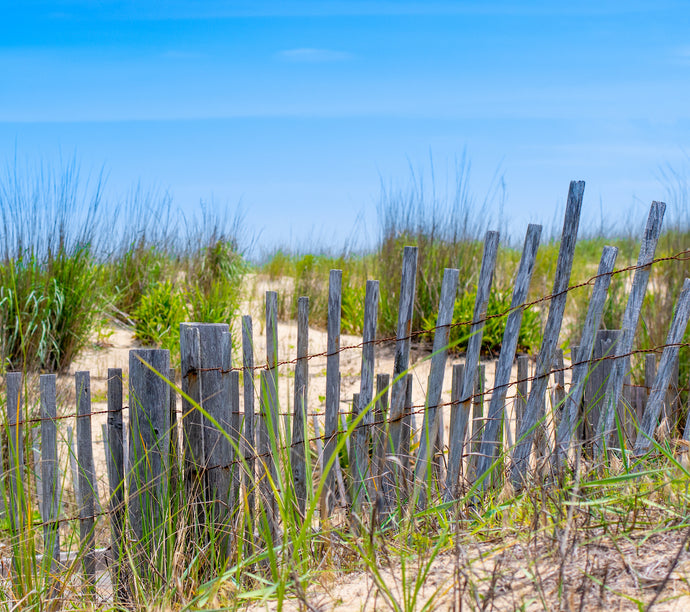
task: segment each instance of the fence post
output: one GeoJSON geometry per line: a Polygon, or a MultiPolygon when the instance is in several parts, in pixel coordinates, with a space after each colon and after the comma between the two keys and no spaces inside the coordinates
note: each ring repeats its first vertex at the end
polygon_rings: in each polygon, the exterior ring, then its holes
{"type": "Polygon", "coordinates": [[[185,492],[187,503],[190,509],[190,518],[198,526],[203,524],[204,510],[204,433],[201,414],[196,405],[200,405],[202,396],[201,379],[201,345],[199,328],[187,323],[180,323],[181,386],[183,392],[182,407],[183,448],[185,492]]]}
{"type": "MultiPolygon", "coordinates": [[[[148,563],[159,571],[167,558],[165,552],[169,545],[165,538],[165,529],[170,510],[169,483],[170,415],[170,393],[168,381],[170,362],[169,351],[160,349],[134,349],[129,351],[129,387],[131,468],[129,486],[129,517],[139,544],[139,563],[148,563]]],[[[145,571],[148,575],[154,575],[154,570],[145,571]]]]}
{"type": "MultiPolygon", "coordinates": [[[[211,512],[207,519],[213,521],[217,533],[222,541],[227,541],[230,510],[230,502],[232,447],[228,437],[232,431],[230,382],[231,360],[231,338],[226,324],[198,324],[201,343],[202,406],[208,417],[204,416],[204,452],[206,472],[206,497],[207,507],[211,512]]],[[[221,543],[219,556],[223,556],[227,546],[221,543]]]]}
{"type": "Polygon", "coordinates": [[[570,185],[552,295],[549,311],[537,362],[535,379],[532,383],[513,456],[513,466],[511,477],[514,486],[518,489],[523,486],[529,469],[529,461],[536,428],[543,426],[540,422],[543,418],[545,395],[557,345],[567,298],[567,293],[572,267],[582,204],[582,199],[585,185],[583,181],[572,181],[570,185]]]}
{"type": "Polygon", "coordinates": [[[372,424],[374,420],[374,409],[372,405],[374,386],[375,349],[379,296],[379,282],[375,280],[367,280],[365,292],[365,302],[363,328],[363,338],[360,389],[358,414],[366,411],[359,428],[354,433],[356,444],[361,451],[358,455],[358,468],[357,473],[361,475],[366,485],[362,492],[369,495],[369,501],[373,497],[372,478],[372,460],[369,455],[372,439],[372,424]]]}
{"type": "Polygon", "coordinates": [[[686,278],[679,298],[676,307],[667,337],[666,345],[663,350],[653,388],[642,419],[634,450],[636,456],[642,455],[648,451],[651,445],[653,434],[661,412],[669,384],[673,373],[675,362],[678,358],[679,346],[682,341],[690,316],[690,279],[686,278]]]}
{"type": "Polygon", "coordinates": [[[59,570],[60,552],[59,521],[60,497],[59,467],[57,449],[56,400],[56,377],[54,373],[40,376],[41,418],[41,462],[44,516],[44,567],[53,578],[49,594],[52,599],[57,593],[57,574],[59,570]]]}
{"type": "Polygon", "coordinates": [[[622,391],[625,377],[629,370],[630,356],[651,269],[665,211],[666,205],[661,202],[652,202],[648,219],[628,300],[623,318],[621,339],[617,343],[612,371],[607,385],[595,439],[595,454],[599,459],[603,456],[609,437],[612,431],[616,408],[622,391]]]}
{"type": "MultiPolygon", "coordinates": [[[[323,465],[325,470],[334,453],[338,440],[338,422],[340,387],[339,355],[340,343],[342,284],[342,270],[331,270],[329,276],[328,316],[327,325],[327,357],[326,380],[325,431],[325,435],[323,465]]],[[[326,476],[326,484],[323,488],[323,493],[326,497],[328,513],[332,510],[337,496],[336,490],[336,473],[340,467],[337,457],[326,476]]]]}
{"type": "Polygon", "coordinates": [[[529,375],[530,363],[530,359],[528,355],[519,355],[517,359],[517,386],[515,402],[515,425],[516,443],[517,441],[517,435],[520,429],[529,392],[530,374],[529,375]]]}
{"type": "MultiPolygon", "coordinates": [[[[275,537],[277,533],[277,513],[276,492],[273,487],[278,488],[276,463],[278,459],[276,455],[278,439],[278,419],[273,409],[276,404],[272,396],[275,391],[272,381],[272,374],[267,370],[260,370],[260,413],[258,433],[258,448],[260,459],[259,478],[261,499],[260,506],[264,511],[271,537],[275,537]]],[[[272,542],[266,542],[270,546],[272,542]]]]}
{"type": "Polygon", "coordinates": [[[480,364],[477,369],[475,384],[474,394],[472,402],[472,423],[471,434],[470,455],[468,475],[470,482],[474,480],[477,473],[476,469],[480,451],[483,432],[485,424],[484,415],[484,394],[486,387],[486,368],[485,364],[480,364]]]}
{"type": "MultiPolygon", "coordinates": [[[[494,383],[486,421],[480,446],[476,472],[477,478],[485,475],[502,449],[501,423],[505,421],[505,428],[509,431],[510,425],[505,418],[505,401],[509,386],[512,367],[516,352],[524,309],[523,305],[526,300],[535,265],[542,229],[541,225],[529,224],[527,231],[511,300],[511,309],[507,317],[498,361],[496,365],[494,383]]],[[[518,379],[520,379],[520,366],[523,365],[518,357],[518,379]]],[[[483,490],[489,484],[485,478],[481,485],[483,490]]]]}
{"type": "Polygon", "coordinates": [[[466,354],[464,375],[460,397],[460,401],[450,434],[449,445],[449,457],[445,491],[445,498],[448,502],[455,497],[463,458],[463,449],[474,389],[476,369],[479,362],[480,352],[489,298],[498,251],[499,237],[499,232],[488,231],[486,235],[470,334],[466,354]]]}
{"type": "Polygon", "coordinates": [[[242,318],[243,386],[244,438],[243,442],[245,463],[244,470],[244,482],[246,498],[245,536],[246,552],[250,554],[252,545],[255,503],[255,458],[257,446],[255,432],[254,385],[254,358],[252,320],[251,316],[245,315],[242,318]]]}
{"type": "Polygon", "coordinates": [[[170,466],[169,481],[169,488],[170,492],[172,517],[175,522],[179,519],[179,514],[182,499],[180,488],[180,462],[181,456],[177,412],[176,370],[170,367],[168,379],[170,381],[169,390],[169,412],[170,434],[169,459],[170,466]]]}
{"type": "Polygon", "coordinates": [[[376,377],[376,395],[374,419],[374,433],[373,448],[374,454],[373,487],[378,499],[383,499],[382,486],[385,471],[387,467],[385,456],[387,445],[386,435],[387,431],[388,399],[388,390],[390,382],[390,376],[387,374],[378,374],[376,377]]]}
{"type": "Polygon", "coordinates": [[[75,375],[77,406],[77,421],[76,425],[79,480],[79,488],[81,500],[80,509],[80,535],[81,545],[84,552],[84,566],[87,588],[93,587],[95,579],[95,551],[94,516],[95,512],[94,491],[95,473],[93,455],[91,421],[90,373],[86,371],[78,371],[75,375]]]}
{"type": "Polygon", "coordinates": [[[123,533],[125,495],[123,425],[122,413],[123,399],[123,387],[122,370],[118,368],[112,368],[108,370],[107,393],[107,405],[108,409],[107,424],[107,446],[106,461],[109,480],[110,498],[111,548],[114,567],[112,574],[112,581],[116,599],[121,602],[127,600],[127,592],[123,573],[126,565],[121,545],[123,533]]]}
{"type": "Polygon", "coordinates": [[[230,518],[233,524],[237,524],[239,512],[240,492],[240,472],[241,466],[239,448],[240,450],[240,396],[239,371],[233,369],[229,375],[230,420],[230,434],[232,441],[230,467],[231,476],[230,487],[230,501],[229,510],[230,518]]]}
{"type": "Polygon", "coordinates": [[[308,370],[309,298],[303,296],[298,298],[297,325],[297,361],[295,367],[294,394],[294,415],[290,455],[295,495],[300,514],[304,516],[306,510],[307,492],[305,443],[307,427],[308,370]]]}
{"type": "MultiPolygon", "coordinates": [[[[442,423],[442,411],[438,409],[441,399],[444,375],[449,345],[450,331],[459,277],[459,269],[446,268],[444,272],[433,344],[431,361],[420,441],[415,470],[415,476],[419,487],[424,487],[423,483],[427,481],[427,487],[431,487],[431,476],[430,463],[437,448],[437,440],[443,436],[443,432],[440,428],[442,423]]],[[[424,488],[424,499],[420,498],[419,503],[423,505],[428,501],[428,489],[424,488]]]]}
{"type": "Polygon", "coordinates": [[[411,339],[418,252],[417,247],[404,246],[397,328],[397,334],[394,367],[391,392],[389,426],[390,451],[396,456],[400,451],[407,386],[406,375],[409,368],[409,358],[411,339]]]}
{"type": "Polygon", "coordinates": [[[567,396],[563,414],[557,433],[555,461],[562,465],[565,461],[570,445],[576,436],[578,425],[578,418],[589,375],[589,365],[596,342],[597,331],[600,325],[603,309],[618,251],[615,247],[605,246],[602,252],[595,283],[592,293],[578,350],[573,349],[571,360],[572,366],[571,385],[567,396]]]}

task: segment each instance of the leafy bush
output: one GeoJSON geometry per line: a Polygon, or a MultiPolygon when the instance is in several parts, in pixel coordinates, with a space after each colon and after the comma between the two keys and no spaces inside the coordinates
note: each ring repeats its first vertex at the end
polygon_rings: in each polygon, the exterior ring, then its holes
{"type": "MultiPolygon", "coordinates": [[[[507,316],[494,316],[509,312],[512,296],[510,292],[492,292],[489,299],[487,310],[487,319],[484,327],[482,341],[482,353],[496,355],[500,352],[507,316]]],[[[467,348],[473,316],[476,293],[465,292],[455,303],[453,317],[453,325],[450,335],[451,350],[458,352],[464,352],[467,348]]],[[[524,309],[518,341],[518,350],[532,353],[538,349],[541,334],[540,317],[535,307],[524,309]]],[[[427,317],[424,321],[424,329],[432,330],[436,323],[436,315],[427,317]]],[[[429,341],[433,341],[433,332],[423,334],[423,338],[429,341]]]]}
{"type": "Polygon", "coordinates": [[[156,346],[168,349],[174,352],[179,350],[179,324],[187,319],[187,309],[185,299],[182,293],[175,289],[171,281],[164,281],[155,284],[149,291],[141,297],[140,303],[134,314],[136,326],[135,331],[135,336],[142,344],[156,346]]]}

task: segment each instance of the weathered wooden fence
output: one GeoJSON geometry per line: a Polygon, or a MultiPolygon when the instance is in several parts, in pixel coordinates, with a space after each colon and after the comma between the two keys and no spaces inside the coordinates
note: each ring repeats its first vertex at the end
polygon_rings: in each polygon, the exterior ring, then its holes
{"type": "MultiPolygon", "coordinates": [[[[309,412],[309,299],[299,297],[296,355],[278,356],[278,294],[268,291],[265,304],[266,356],[254,354],[252,317],[244,316],[241,323],[241,356],[234,356],[230,330],[226,324],[182,323],[180,385],[176,385],[168,350],[138,349],[130,351],[128,407],[123,406],[123,371],[108,370],[106,452],[109,491],[107,505],[100,509],[93,455],[89,372],[76,373],[76,452],[70,447],[78,516],[67,517],[62,506],[64,488],[58,458],[58,423],[66,418],[56,411],[56,375],[40,376],[40,456],[34,476],[26,468],[22,373],[7,373],[7,441],[5,465],[10,532],[16,536],[25,530],[30,499],[37,499],[44,530],[44,556],[57,580],[64,565],[59,526],[70,519],[79,520],[81,557],[87,586],[95,584],[103,550],[96,550],[95,523],[99,516],[109,517],[111,539],[108,556],[112,589],[119,600],[127,597],[127,564],[122,553],[125,538],[135,544],[137,563],[163,575],[177,538],[194,538],[195,543],[211,543],[218,560],[241,550],[250,555],[260,541],[280,539],[286,505],[305,519],[316,490],[321,521],[331,521],[337,508],[357,513],[375,504],[382,522],[407,503],[422,507],[438,499],[457,500],[468,492],[499,485],[508,477],[516,488],[527,486],[544,458],[554,470],[564,469],[575,448],[603,461],[607,452],[628,452],[639,458],[649,450],[655,435],[666,438],[686,421],[684,438],[690,441],[690,423],[678,403],[678,355],[690,313],[690,281],[686,278],[658,365],[654,352],[645,357],[645,385],[632,387],[629,380],[633,342],[666,206],[653,202],[620,330],[601,330],[601,318],[618,250],[604,247],[581,336],[567,367],[558,343],[570,281],[584,185],[573,181],[569,193],[552,295],[542,300],[549,307],[541,347],[535,359],[515,353],[540,239],[541,226],[528,226],[492,385],[487,383],[480,351],[498,249],[498,233],[487,232],[473,317],[464,362],[453,366],[450,403],[442,401],[453,309],[458,290],[458,269],[444,270],[424,405],[412,405],[409,346],[417,333],[412,328],[417,258],[416,247],[404,248],[397,334],[395,339],[376,339],[379,282],[367,281],[361,345],[342,350],[340,336],[342,272],[334,269],[329,276],[325,413],[309,412]],[[361,350],[360,392],[347,399],[341,394],[340,351],[361,350]],[[294,394],[291,409],[279,406],[278,365],[294,366],[294,394]],[[393,372],[375,372],[377,346],[395,340],[393,372]],[[340,407],[351,399],[351,411],[344,422],[340,407]],[[444,418],[450,418],[449,437],[445,438],[444,418]],[[255,409],[257,373],[259,406],[255,409]]],[[[22,559],[16,554],[8,571],[21,571],[22,559]]]]}

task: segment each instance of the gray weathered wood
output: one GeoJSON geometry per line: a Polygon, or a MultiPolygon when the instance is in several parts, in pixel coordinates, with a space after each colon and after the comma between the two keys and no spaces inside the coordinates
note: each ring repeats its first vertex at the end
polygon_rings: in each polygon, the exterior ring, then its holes
{"type": "Polygon", "coordinates": [[[409,372],[406,376],[405,399],[402,422],[401,439],[399,454],[403,469],[402,476],[402,484],[405,486],[408,480],[408,476],[410,461],[410,444],[412,433],[412,428],[411,421],[413,406],[412,394],[413,380],[413,375],[409,372]]]}
{"type": "Polygon", "coordinates": [[[276,456],[278,446],[277,415],[272,412],[273,408],[276,404],[274,399],[269,396],[275,392],[275,388],[272,383],[272,374],[267,370],[260,370],[260,411],[258,432],[259,470],[259,489],[260,499],[259,506],[264,512],[270,533],[273,537],[277,532],[277,506],[274,489],[278,487],[277,477],[276,456]]]}
{"type": "Polygon", "coordinates": [[[469,446],[470,450],[470,454],[468,475],[471,480],[475,479],[478,456],[480,451],[483,432],[485,423],[484,418],[484,394],[486,386],[486,368],[485,364],[479,364],[476,376],[474,394],[472,400],[472,422],[470,442],[469,446]]]}
{"type": "Polygon", "coordinates": [[[172,521],[175,522],[178,520],[182,497],[180,487],[180,462],[182,455],[180,449],[180,442],[178,422],[177,405],[176,372],[174,368],[170,368],[168,378],[169,384],[169,415],[170,431],[169,462],[170,466],[169,477],[169,487],[171,502],[172,521]]]}
{"type": "Polygon", "coordinates": [[[686,278],[683,285],[675,310],[664,348],[660,359],[658,371],[655,379],[652,391],[643,416],[634,450],[636,457],[645,454],[651,446],[653,434],[661,412],[663,404],[673,372],[675,361],[678,357],[679,345],[682,341],[690,316],[690,279],[686,278]]]}
{"type": "Polygon", "coordinates": [[[79,511],[80,519],[80,536],[81,548],[84,553],[84,570],[87,585],[93,585],[95,578],[95,504],[94,500],[95,494],[95,470],[93,456],[91,417],[90,375],[88,371],[78,371],[75,375],[77,406],[76,430],[77,438],[77,451],[79,474],[79,487],[81,502],[79,511]]]}
{"type": "Polygon", "coordinates": [[[607,385],[611,374],[616,347],[621,337],[621,330],[602,330],[597,331],[592,356],[592,361],[585,391],[584,414],[584,420],[585,440],[589,440],[591,445],[596,437],[596,429],[600,416],[607,385]]]}
{"type": "Polygon", "coordinates": [[[432,353],[420,442],[415,469],[415,477],[420,483],[426,481],[429,486],[432,474],[430,462],[437,447],[437,439],[442,433],[442,411],[438,409],[441,402],[444,375],[449,345],[450,330],[457,291],[460,270],[448,268],[444,271],[433,343],[432,353]]]}
{"type": "Polygon", "coordinates": [[[390,453],[397,455],[400,449],[407,384],[405,377],[409,367],[409,357],[411,338],[418,251],[417,247],[408,247],[404,247],[397,327],[397,334],[390,404],[389,429],[388,437],[391,443],[390,453]]]}
{"type": "MultiPolygon", "coordinates": [[[[48,561],[45,566],[52,576],[57,576],[60,554],[59,517],[61,492],[59,478],[59,469],[57,445],[56,398],[56,377],[53,373],[40,376],[41,420],[41,450],[42,492],[44,503],[44,529],[43,527],[45,557],[48,561]]],[[[57,593],[53,586],[50,591],[52,597],[57,593]]]]}
{"type": "Polygon", "coordinates": [[[449,441],[449,457],[445,491],[445,498],[447,502],[456,496],[456,490],[463,460],[463,449],[471,408],[471,399],[474,389],[476,371],[479,360],[489,298],[498,251],[499,237],[499,232],[490,231],[486,234],[472,321],[465,360],[465,366],[462,389],[460,395],[460,403],[457,410],[457,415],[452,424],[449,441]]]}
{"type": "Polygon", "coordinates": [[[244,437],[244,484],[246,496],[246,505],[249,516],[247,518],[247,532],[246,537],[249,545],[252,535],[251,530],[255,505],[255,458],[257,446],[255,433],[254,384],[254,357],[252,320],[251,316],[245,315],[242,319],[243,380],[244,437]]]}
{"type": "Polygon", "coordinates": [[[72,426],[67,426],[67,441],[68,451],[73,488],[77,508],[80,508],[82,503],[79,482],[79,472],[77,462],[77,455],[76,446],[74,440],[74,432],[72,426]]]}
{"type": "MultiPolygon", "coordinates": [[[[507,317],[498,361],[496,365],[494,383],[485,426],[480,446],[476,472],[478,477],[482,477],[489,469],[499,453],[503,442],[499,437],[500,427],[505,415],[505,402],[510,382],[510,377],[517,347],[525,303],[534,269],[542,229],[540,225],[530,224],[527,230],[511,301],[511,310],[507,317]]],[[[484,489],[488,483],[485,479],[481,485],[484,489]]]]}
{"type": "Polygon", "coordinates": [[[530,375],[529,373],[530,359],[528,355],[519,355],[517,359],[517,379],[515,404],[515,430],[516,436],[519,431],[522,421],[529,391],[530,375]]]}
{"type": "Polygon", "coordinates": [[[9,513],[11,533],[13,534],[14,553],[12,559],[13,568],[15,572],[23,572],[24,558],[23,552],[25,548],[22,544],[26,529],[26,516],[24,510],[26,503],[26,493],[24,473],[23,402],[23,394],[22,390],[23,376],[21,372],[7,372],[5,378],[7,394],[8,450],[9,474],[9,513]]]}
{"type": "Polygon", "coordinates": [[[557,434],[555,460],[563,464],[571,444],[575,437],[578,425],[578,416],[588,379],[589,364],[595,347],[597,331],[600,325],[603,309],[618,251],[615,247],[605,246],[602,253],[594,286],[590,300],[577,355],[573,357],[571,384],[566,400],[563,416],[558,428],[557,434]]]}
{"type": "Polygon", "coordinates": [[[294,414],[290,457],[295,495],[300,513],[303,517],[306,511],[307,493],[307,484],[305,442],[307,437],[308,365],[309,304],[309,298],[303,296],[298,298],[297,326],[297,361],[295,367],[294,394],[294,414]]]}
{"type": "Polygon", "coordinates": [[[372,463],[369,454],[369,449],[372,443],[372,424],[374,420],[374,408],[372,404],[374,395],[375,344],[378,314],[379,292],[379,282],[375,280],[368,280],[366,284],[363,329],[363,339],[359,400],[360,404],[358,413],[364,412],[360,427],[354,432],[358,447],[362,451],[358,457],[359,466],[358,470],[367,484],[368,492],[374,494],[371,489],[372,463]]]}
{"type": "Polygon", "coordinates": [[[231,449],[230,456],[230,490],[229,517],[235,525],[239,514],[240,502],[240,456],[238,453],[240,446],[240,431],[241,427],[240,418],[240,393],[239,370],[232,370],[229,374],[230,426],[231,449]]]}
{"type": "Polygon", "coordinates": [[[378,374],[376,377],[376,392],[374,418],[373,450],[374,458],[373,481],[374,493],[378,499],[382,494],[382,484],[385,472],[388,468],[385,460],[385,456],[387,447],[387,430],[388,400],[388,391],[391,377],[387,374],[378,374]]]}
{"type": "Polygon", "coordinates": [[[666,398],[664,405],[664,417],[667,422],[667,428],[668,435],[674,434],[677,429],[681,416],[681,399],[679,387],[679,373],[680,362],[677,358],[673,365],[666,398]]]}
{"type": "Polygon", "coordinates": [[[198,524],[203,524],[204,480],[204,433],[202,415],[198,408],[201,403],[202,394],[201,379],[201,344],[199,328],[191,324],[182,322],[180,329],[181,376],[182,402],[182,419],[185,495],[187,504],[191,511],[190,519],[198,524]]]}
{"type": "Polygon", "coordinates": [[[556,356],[553,371],[554,384],[551,391],[552,420],[553,418],[554,431],[556,431],[561,420],[565,401],[565,383],[564,360],[563,350],[559,348],[556,352],[556,356]]]}
{"type": "Polygon", "coordinates": [[[278,294],[274,291],[267,291],[265,299],[266,356],[268,372],[270,376],[266,381],[272,388],[267,397],[273,403],[270,408],[270,414],[276,416],[275,428],[276,441],[279,437],[278,411],[278,370],[277,366],[278,360],[278,326],[277,322],[278,302],[278,294]]]}
{"type": "Polygon", "coordinates": [[[128,485],[129,519],[135,535],[141,564],[145,560],[160,568],[160,562],[165,563],[165,535],[170,509],[169,502],[170,394],[168,380],[170,365],[170,355],[168,350],[158,349],[134,349],[129,351],[129,404],[131,436],[130,443],[132,468],[128,485]]]}
{"type": "Polygon", "coordinates": [[[8,439],[9,484],[9,494],[10,522],[13,533],[23,533],[23,527],[25,520],[23,509],[25,488],[24,483],[23,421],[22,411],[23,405],[23,396],[22,389],[23,377],[21,372],[6,372],[7,401],[8,439]]]}
{"type": "Polygon", "coordinates": [[[572,181],[570,185],[552,295],[549,311],[537,363],[535,379],[532,383],[519,433],[516,437],[516,445],[513,457],[514,463],[511,476],[515,488],[521,487],[527,476],[535,430],[543,419],[545,395],[548,379],[553,363],[567,298],[567,293],[573,262],[584,189],[584,181],[572,181]]]}
{"type": "Polygon", "coordinates": [[[107,444],[106,460],[109,482],[109,503],[111,534],[111,547],[114,565],[111,576],[115,596],[118,601],[125,601],[127,594],[124,577],[124,571],[127,566],[123,550],[121,546],[122,542],[125,513],[125,489],[123,421],[122,415],[123,401],[123,385],[122,370],[118,368],[109,368],[108,372],[107,389],[107,407],[108,411],[107,422],[107,444]]]}
{"type": "Polygon", "coordinates": [[[339,470],[339,463],[336,457],[330,470],[328,466],[335,451],[338,439],[338,420],[340,385],[340,347],[342,270],[331,270],[329,276],[329,286],[327,332],[326,398],[325,413],[325,436],[323,462],[324,470],[328,470],[326,474],[326,484],[323,488],[323,493],[326,497],[328,510],[332,509],[336,499],[336,470],[339,470]]]}
{"type": "Polygon", "coordinates": [[[653,202],[651,206],[634,277],[622,323],[622,335],[616,347],[615,356],[611,375],[608,382],[595,438],[595,450],[597,457],[602,457],[609,437],[613,431],[615,412],[622,390],[625,377],[629,370],[630,356],[645,294],[657,244],[660,233],[666,205],[661,202],[653,202]]]}
{"type": "MultiPolygon", "coordinates": [[[[362,467],[364,463],[365,459],[364,455],[367,449],[359,445],[359,440],[356,435],[361,423],[353,431],[353,442],[351,443],[348,457],[350,470],[352,508],[356,513],[360,507],[360,500],[364,494],[363,490],[365,483],[362,467]]],[[[354,392],[353,396],[351,414],[351,422],[354,422],[360,414],[360,395],[354,392]]]]}
{"type": "Polygon", "coordinates": [[[202,353],[202,368],[216,368],[215,370],[202,372],[202,406],[209,416],[205,419],[204,442],[206,469],[206,492],[207,508],[213,510],[213,518],[217,534],[227,534],[230,517],[231,469],[233,457],[233,452],[230,440],[232,430],[231,383],[231,339],[227,325],[214,326],[200,325],[200,333],[202,353]],[[206,351],[216,351],[216,358],[212,361],[206,351]]]}
{"type": "Polygon", "coordinates": [[[461,363],[459,364],[454,364],[452,369],[451,388],[451,400],[449,426],[449,431],[452,433],[459,409],[463,385],[465,364],[461,363]]]}

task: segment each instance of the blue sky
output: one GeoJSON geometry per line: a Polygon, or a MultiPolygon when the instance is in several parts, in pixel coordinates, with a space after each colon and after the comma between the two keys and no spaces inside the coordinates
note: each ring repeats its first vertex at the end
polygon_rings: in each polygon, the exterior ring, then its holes
{"type": "MultiPolygon", "coordinates": [[[[202,200],[233,209],[241,202],[249,229],[260,233],[259,250],[276,246],[337,246],[353,236],[375,239],[376,208],[382,184],[404,187],[410,183],[410,167],[430,177],[431,156],[439,191],[454,180],[454,164],[466,153],[471,163],[471,189],[480,203],[498,173],[504,180],[506,228],[517,238],[530,220],[550,225],[572,179],[587,180],[582,223],[598,226],[602,210],[611,223],[642,225],[649,202],[666,196],[659,169],[669,165],[681,171],[690,165],[690,5],[685,2],[401,2],[140,2],[29,1],[1,3],[0,44],[0,164],[19,160],[55,165],[75,155],[85,171],[106,168],[108,192],[115,198],[137,183],[170,191],[176,205],[191,212],[202,200]]],[[[497,203],[485,212],[497,216],[497,203]]]]}

